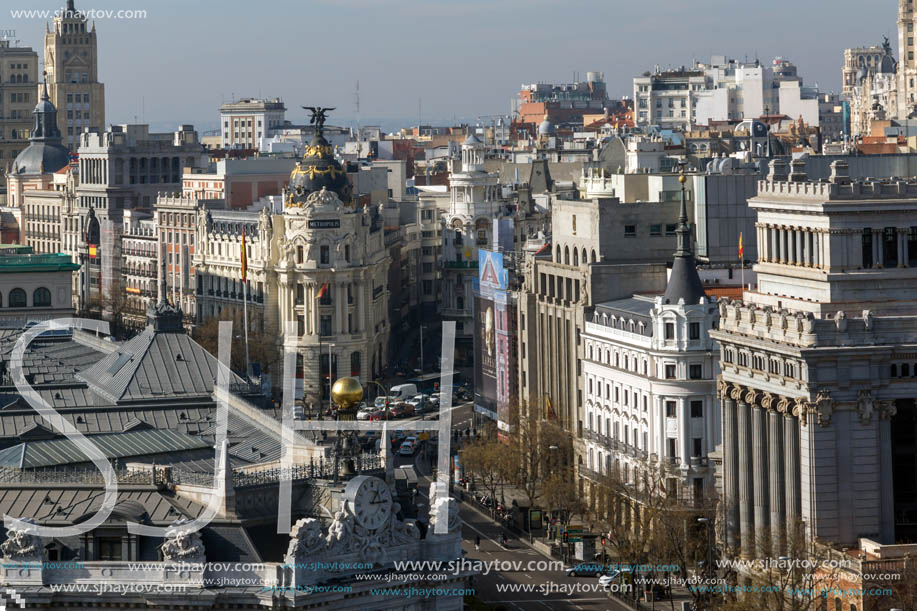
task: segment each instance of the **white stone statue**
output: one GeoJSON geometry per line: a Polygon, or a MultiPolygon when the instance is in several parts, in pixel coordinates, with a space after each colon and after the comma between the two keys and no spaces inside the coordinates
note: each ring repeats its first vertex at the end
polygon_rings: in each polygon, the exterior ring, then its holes
{"type": "Polygon", "coordinates": [[[166,531],[166,540],[160,547],[164,562],[204,563],[206,559],[204,546],[202,542],[200,532],[188,532],[188,526],[192,520],[175,520],[166,531]]]}
{"type": "Polygon", "coordinates": [[[296,522],[291,530],[291,537],[285,558],[285,562],[289,564],[300,563],[303,558],[313,555],[324,549],[326,543],[323,534],[320,521],[314,518],[302,518],[296,522]]]}
{"type": "Polygon", "coordinates": [[[461,520],[457,501],[447,495],[441,498],[436,495],[437,483],[433,482],[430,486],[429,499],[430,503],[429,512],[429,523],[432,534],[436,534],[436,526],[444,516],[447,521],[447,529],[450,533],[455,532],[460,528],[461,520]]]}
{"type": "Polygon", "coordinates": [[[31,518],[23,518],[21,521],[27,525],[20,529],[12,529],[7,531],[7,539],[0,546],[4,559],[21,563],[33,561],[41,562],[43,558],[43,549],[41,537],[36,534],[37,523],[31,518]]]}
{"type": "Polygon", "coordinates": [[[335,514],[334,520],[329,528],[326,538],[326,545],[330,554],[335,554],[346,553],[350,551],[353,543],[354,525],[354,519],[352,515],[345,504],[343,508],[335,514]]]}

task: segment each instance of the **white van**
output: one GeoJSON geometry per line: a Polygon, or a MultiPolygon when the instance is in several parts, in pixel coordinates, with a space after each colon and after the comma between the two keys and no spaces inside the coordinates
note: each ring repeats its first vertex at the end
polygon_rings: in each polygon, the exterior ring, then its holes
{"type": "Polygon", "coordinates": [[[416,384],[402,384],[391,387],[391,395],[395,401],[404,401],[418,394],[417,388],[416,384]]]}

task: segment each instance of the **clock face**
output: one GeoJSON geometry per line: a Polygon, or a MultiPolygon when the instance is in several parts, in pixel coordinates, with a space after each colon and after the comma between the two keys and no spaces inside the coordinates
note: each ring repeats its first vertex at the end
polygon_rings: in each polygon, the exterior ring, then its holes
{"type": "Polygon", "coordinates": [[[391,516],[393,501],[390,489],[384,481],[376,477],[360,476],[350,482],[347,487],[347,495],[357,523],[369,530],[375,530],[387,524],[391,516]]]}

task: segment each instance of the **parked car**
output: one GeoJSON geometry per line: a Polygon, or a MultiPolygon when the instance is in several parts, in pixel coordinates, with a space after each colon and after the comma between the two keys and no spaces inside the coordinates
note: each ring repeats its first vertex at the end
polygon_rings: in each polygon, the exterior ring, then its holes
{"type": "Polygon", "coordinates": [[[368,408],[357,411],[356,419],[361,421],[370,420],[372,416],[376,410],[368,408]]]}
{"type": "Polygon", "coordinates": [[[388,420],[385,409],[380,409],[382,410],[377,410],[372,413],[369,419],[371,421],[379,421],[388,420]]]}

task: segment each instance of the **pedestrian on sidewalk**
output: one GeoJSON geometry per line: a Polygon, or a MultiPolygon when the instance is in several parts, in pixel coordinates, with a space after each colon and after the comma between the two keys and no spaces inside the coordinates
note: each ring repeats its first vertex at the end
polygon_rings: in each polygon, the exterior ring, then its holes
{"type": "Polygon", "coordinates": [[[475,547],[476,551],[480,551],[480,535],[476,535],[475,538],[475,547]]]}
{"type": "Polygon", "coordinates": [[[506,544],[507,540],[505,532],[501,532],[501,546],[506,547],[506,544]]]}

